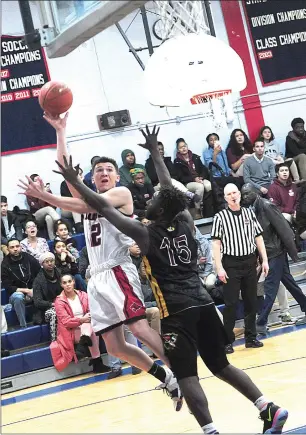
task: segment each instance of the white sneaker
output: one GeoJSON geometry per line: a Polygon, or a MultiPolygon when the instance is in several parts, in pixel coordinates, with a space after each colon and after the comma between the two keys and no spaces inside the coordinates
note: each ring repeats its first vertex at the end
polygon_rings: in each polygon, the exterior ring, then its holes
{"type": "Polygon", "coordinates": [[[157,390],[161,390],[161,389],[166,392],[168,396],[172,399],[174,406],[175,411],[180,411],[182,407],[183,403],[183,397],[179,386],[177,380],[172,372],[169,368],[165,367],[164,368],[166,372],[166,377],[165,382],[156,387],[157,390]]]}

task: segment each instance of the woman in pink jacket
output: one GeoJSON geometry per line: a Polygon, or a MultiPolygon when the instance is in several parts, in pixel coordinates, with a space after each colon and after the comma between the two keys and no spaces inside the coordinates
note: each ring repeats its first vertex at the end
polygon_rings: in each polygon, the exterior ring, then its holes
{"type": "Polygon", "coordinates": [[[66,368],[73,359],[75,363],[88,356],[91,356],[90,365],[93,365],[93,373],[102,373],[110,369],[103,364],[99,348],[99,338],[95,335],[90,322],[90,315],[89,311],[88,298],[86,293],[75,289],[75,282],[72,275],[66,274],[61,277],[61,285],[64,291],[55,299],[55,309],[58,321],[57,340],[51,343],[50,347],[51,353],[55,368],[60,371],[66,368]]]}

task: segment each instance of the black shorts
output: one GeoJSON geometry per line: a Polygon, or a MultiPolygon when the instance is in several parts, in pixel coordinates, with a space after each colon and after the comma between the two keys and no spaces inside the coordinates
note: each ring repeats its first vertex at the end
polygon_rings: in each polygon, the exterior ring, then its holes
{"type": "Polygon", "coordinates": [[[197,376],[197,351],[198,351],[204,363],[213,374],[217,374],[225,368],[229,363],[225,351],[225,345],[230,343],[221,320],[216,310],[215,304],[205,306],[190,308],[179,313],[167,317],[161,320],[162,337],[166,355],[170,361],[170,365],[178,380],[188,377],[197,376]]]}

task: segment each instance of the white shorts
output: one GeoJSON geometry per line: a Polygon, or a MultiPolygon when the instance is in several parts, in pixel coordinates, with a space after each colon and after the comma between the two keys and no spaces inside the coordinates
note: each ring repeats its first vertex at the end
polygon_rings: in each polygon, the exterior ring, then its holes
{"type": "Polygon", "coordinates": [[[93,275],[88,282],[87,292],[88,296],[92,327],[97,335],[102,334],[123,324],[127,324],[137,320],[146,318],[145,309],[141,287],[137,270],[133,263],[125,263],[109,269],[104,270],[93,275]]]}

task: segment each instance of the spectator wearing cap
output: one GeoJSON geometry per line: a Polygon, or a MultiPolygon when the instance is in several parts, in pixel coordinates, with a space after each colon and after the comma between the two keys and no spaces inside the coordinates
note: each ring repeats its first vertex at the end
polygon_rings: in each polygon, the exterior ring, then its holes
{"type": "Polygon", "coordinates": [[[130,170],[130,174],[132,179],[132,183],[127,186],[131,193],[133,198],[134,209],[134,213],[139,217],[144,217],[148,202],[152,199],[155,191],[151,183],[145,183],[145,170],[141,168],[135,168],[130,170]]]}
{"type": "Polygon", "coordinates": [[[119,169],[120,181],[120,185],[122,186],[126,186],[126,187],[133,182],[132,176],[130,172],[131,169],[139,168],[143,170],[145,175],[145,183],[147,183],[151,184],[151,181],[146,173],[145,168],[143,165],[136,163],[136,160],[135,155],[133,151],[129,149],[126,149],[122,151],[121,155],[123,164],[119,169]]]}
{"type": "Polygon", "coordinates": [[[275,179],[273,184],[269,187],[268,192],[268,197],[272,203],[278,207],[288,222],[292,223],[296,216],[296,211],[298,204],[298,193],[296,185],[292,181],[290,174],[289,166],[287,162],[278,164],[275,166],[277,178],[275,179]]]}
{"type": "Polygon", "coordinates": [[[38,261],[31,255],[21,250],[20,242],[16,239],[12,239],[7,242],[8,254],[3,260],[1,270],[2,287],[10,294],[9,302],[13,307],[15,311],[21,327],[26,327],[25,306],[26,302],[31,302],[33,295],[33,282],[35,278],[40,271],[40,266],[38,261]]]}
{"type": "Polygon", "coordinates": [[[39,261],[41,268],[33,283],[33,294],[34,304],[37,309],[37,313],[34,314],[34,323],[42,324],[45,321],[50,324],[50,332],[52,341],[56,340],[57,328],[57,322],[55,308],[55,300],[62,290],[60,277],[60,273],[55,266],[55,258],[54,254],[50,252],[46,252],[40,256],[39,261]]]}
{"type": "Polygon", "coordinates": [[[293,158],[298,167],[300,174],[301,179],[306,180],[306,138],[305,123],[302,118],[294,118],[291,123],[292,131],[289,132],[286,138],[286,158],[293,158]]]}

